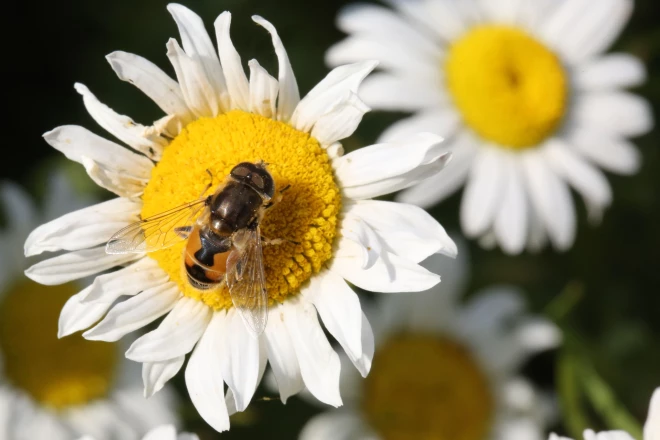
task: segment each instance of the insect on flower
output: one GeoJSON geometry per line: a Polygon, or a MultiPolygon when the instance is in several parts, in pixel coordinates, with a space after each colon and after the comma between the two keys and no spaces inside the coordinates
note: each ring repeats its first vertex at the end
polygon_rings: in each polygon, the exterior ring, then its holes
{"type": "MultiPolygon", "coordinates": [[[[275,183],[264,162],[242,162],[235,166],[213,195],[200,197],[199,199],[131,224],[116,232],[106,244],[106,252],[110,254],[153,252],[173,245],[186,239],[182,261],[187,280],[193,288],[204,291],[228,287],[233,304],[238,310],[248,328],[257,335],[263,332],[267,323],[268,298],[264,271],[260,223],[266,210],[280,200],[284,187],[275,198],[275,183]]],[[[270,244],[278,244],[280,239],[266,241],[270,244]]]]}

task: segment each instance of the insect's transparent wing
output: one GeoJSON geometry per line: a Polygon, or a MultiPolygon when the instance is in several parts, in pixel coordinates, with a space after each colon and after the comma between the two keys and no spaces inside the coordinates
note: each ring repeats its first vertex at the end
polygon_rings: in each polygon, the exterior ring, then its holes
{"type": "Polygon", "coordinates": [[[207,198],[205,197],[131,224],[120,230],[111,237],[106,245],[106,254],[116,254],[150,252],[171,246],[187,238],[191,229],[189,227],[207,205],[207,198]]]}
{"type": "Polygon", "coordinates": [[[228,257],[227,262],[226,282],[234,305],[241,315],[248,328],[258,336],[263,332],[267,324],[268,308],[268,297],[266,288],[260,230],[256,228],[242,231],[237,239],[233,249],[228,257]]]}

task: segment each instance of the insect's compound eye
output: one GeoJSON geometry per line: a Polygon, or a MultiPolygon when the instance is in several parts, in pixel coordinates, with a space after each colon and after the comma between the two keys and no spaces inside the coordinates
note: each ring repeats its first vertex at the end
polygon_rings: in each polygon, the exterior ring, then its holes
{"type": "Polygon", "coordinates": [[[264,180],[258,173],[253,173],[250,178],[253,185],[257,188],[261,190],[263,190],[265,185],[264,180]]]}
{"type": "Polygon", "coordinates": [[[251,172],[253,167],[253,165],[249,163],[240,163],[233,168],[230,174],[234,177],[236,178],[240,178],[248,176],[251,172]]]}

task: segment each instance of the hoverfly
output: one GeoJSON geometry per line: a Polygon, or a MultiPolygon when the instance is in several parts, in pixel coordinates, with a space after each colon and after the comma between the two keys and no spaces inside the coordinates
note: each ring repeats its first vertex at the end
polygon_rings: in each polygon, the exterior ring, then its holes
{"type": "Polygon", "coordinates": [[[131,224],[116,232],[106,244],[106,252],[112,254],[152,252],[169,247],[183,240],[187,240],[183,253],[183,269],[190,285],[197,290],[207,291],[227,285],[233,304],[239,312],[248,328],[257,335],[263,332],[267,324],[268,299],[264,270],[260,224],[266,209],[274,204],[275,183],[264,162],[242,162],[235,166],[224,181],[213,194],[131,224]]]}

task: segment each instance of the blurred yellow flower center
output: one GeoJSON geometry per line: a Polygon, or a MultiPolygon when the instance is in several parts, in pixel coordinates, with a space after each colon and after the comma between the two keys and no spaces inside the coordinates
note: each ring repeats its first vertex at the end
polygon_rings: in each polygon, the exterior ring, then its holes
{"type": "MultiPolygon", "coordinates": [[[[282,302],[287,296],[298,293],[301,285],[320,269],[332,256],[332,242],[337,233],[338,216],[341,206],[341,194],[335,182],[329,156],[314,138],[283,123],[251,113],[236,110],[213,118],[202,118],[189,124],[167,147],[160,162],[156,165],[143,196],[144,205],[141,214],[145,218],[197,199],[209,181],[208,169],[213,177],[212,190],[222,183],[233,167],[241,162],[265,160],[276,184],[276,191],[289,185],[280,202],[267,210],[261,225],[262,235],[269,239],[283,239],[282,244],[263,246],[264,265],[270,301],[282,302]]],[[[185,241],[177,245],[150,254],[179,286],[185,295],[202,301],[216,310],[231,307],[231,300],[226,288],[204,292],[191,288],[182,270],[182,256],[185,241]]]]}
{"type": "Polygon", "coordinates": [[[106,396],[112,383],[119,359],[116,344],[86,341],[79,333],[57,340],[58,316],[67,299],[77,292],[76,286],[69,284],[45,287],[27,279],[10,289],[0,303],[0,353],[4,361],[4,374],[9,383],[22,390],[42,404],[57,409],[80,405],[106,396]]]}
{"type": "Polygon", "coordinates": [[[451,46],[445,62],[446,79],[449,91],[466,124],[483,138],[507,148],[522,149],[535,146],[553,133],[561,122],[567,107],[567,77],[558,57],[545,46],[521,30],[504,26],[483,26],[475,28],[451,46]]]}
{"type": "Polygon", "coordinates": [[[373,370],[365,380],[362,408],[368,422],[384,440],[486,440],[494,414],[492,396],[488,380],[465,348],[449,339],[435,335],[413,334],[401,334],[390,339],[375,353],[373,370]]]}

